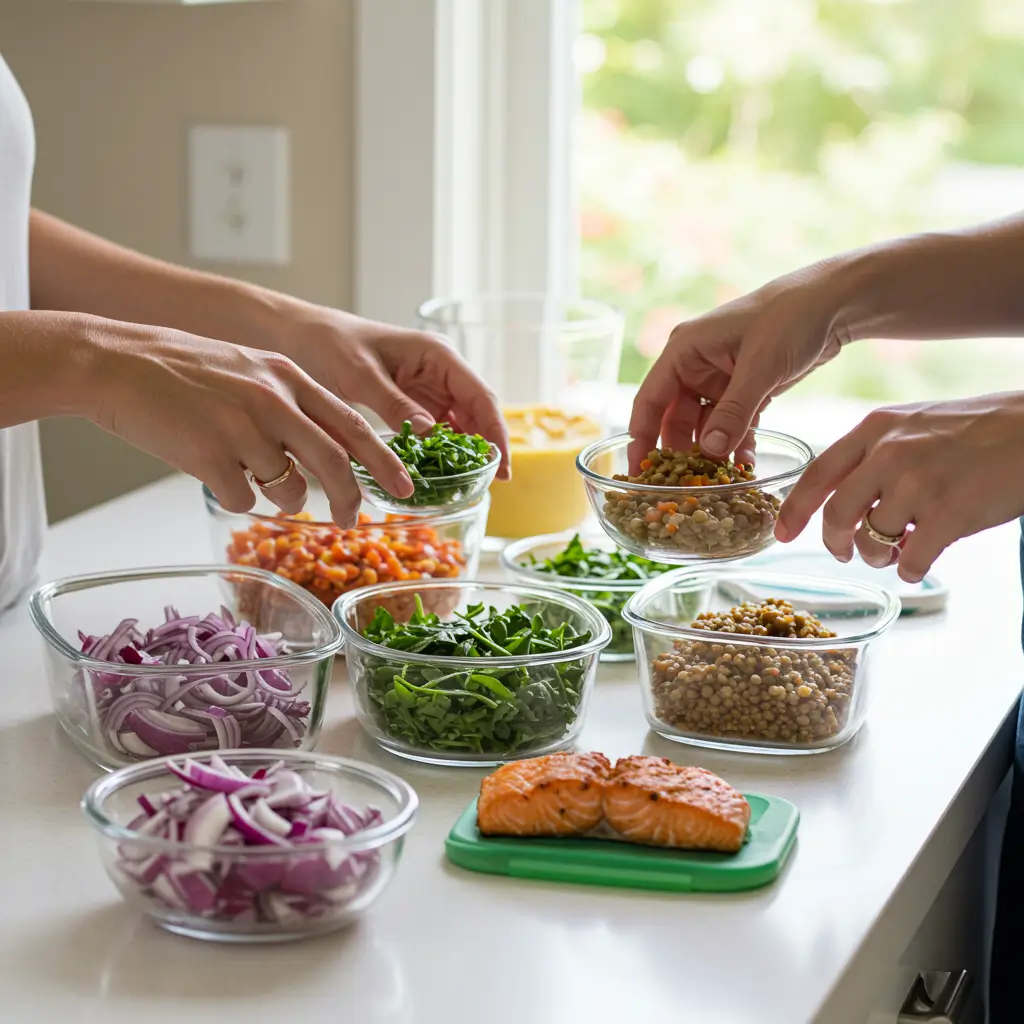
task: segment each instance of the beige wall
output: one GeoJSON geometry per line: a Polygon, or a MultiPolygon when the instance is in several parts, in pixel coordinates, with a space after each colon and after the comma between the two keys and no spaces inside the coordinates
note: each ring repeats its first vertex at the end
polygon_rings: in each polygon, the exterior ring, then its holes
{"type": "MultiPolygon", "coordinates": [[[[263,284],[327,303],[346,304],[350,293],[351,224],[352,0],[297,0],[205,7],[143,6],[51,0],[0,0],[0,50],[20,80],[34,110],[39,145],[34,200],[40,207],[122,243],[163,258],[188,263],[184,174],[186,129],[189,123],[243,123],[284,125],[291,130],[293,263],[284,268],[216,267],[263,284]]],[[[51,421],[42,426],[49,514],[53,521],[158,477],[164,467],[83,422],[51,421]]]]}

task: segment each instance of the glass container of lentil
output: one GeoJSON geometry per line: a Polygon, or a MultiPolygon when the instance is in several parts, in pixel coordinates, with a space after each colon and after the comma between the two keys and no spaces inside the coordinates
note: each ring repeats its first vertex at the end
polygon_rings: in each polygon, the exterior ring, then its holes
{"type": "Polygon", "coordinates": [[[646,585],[623,608],[623,617],[633,627],[645,713],[652,730],[669,739],[714,748],[760,753],[819,753],[850,741],[863,723],[867,711],[869,647],[898,618],[899,598],[883,588],[866,583],[786,575],[759,569],[694,567],[671,572],[646,585]]]}
{"type": "Polygon", "coordinates": [[[678,451],[665,447],[650,451],[636,474],[630,475],[626,455],[632,438],[624,433],[592,444],[576,459],[593,511],[606,534],[623,549],[652,560],[678,564],[710,560],[719,561],[734,560],[755,554],[774,544],[774,529],[782,503],[814,456],[810,446],[781,432],[753,430],[757,464],[715,463],[703,457],[697,449],[678,451]]]}
{"type": "MultiPolygon", "coordinates": [[[[344,529],[331,521],[325,495],[312,481],[305,511],[292,517],[279,512],[262,494],[252,512],[239,514],[225,511],[206,486],[202,490],[209,515],[213,560],[269,570],[299,585],[330,608],[339,597],[351,591],[376,584],[417,580],[471,578],[476,574],[487,521],[489,499],[486,493],[476,503],[444,513],[410,516],[386,514],[366,505],[356,526],[344,529]]],[[[237,594],[239,611],[244,614],[245,594],[237,594]]],[[[395,605],[392,611],[397,615],[409,610],[395,605]]],[[[430,609],[442,614],[447,608],[430,609]]]]}

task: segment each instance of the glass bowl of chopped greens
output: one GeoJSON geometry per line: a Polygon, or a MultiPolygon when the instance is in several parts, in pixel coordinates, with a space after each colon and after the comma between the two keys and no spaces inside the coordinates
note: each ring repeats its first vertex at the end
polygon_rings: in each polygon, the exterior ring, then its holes
{"type": "Polygon", "coordinates": [[[458,433],[445,423],[435,424],[427,434],[418,435],[413,432],[410,422],[406,421],[399,432],[382,434],[382,439],[399,457],[408,470],[414,485],[414,493],[406,498],[397,498],[382,487],[363,466],[354,462],[352,468],[366,501],[382,509],[395,512],[427,513],[448,510],[477,502],[486,494],[499,468],[500,453],[496,446],[481,436],[458,433]]]}
{"type": "Polygon", "coordinates": [[[508,545],[501,554],[501,563],[504,570],[519,582],[557,587],[588,602],[604,616],[612,631],[611,641],[599,656],[603,662],[623,662],[635,658],[633,630],[622,618],[622,609],[631,596],[652,579],[677,567],[671,564],[655,562],[619,548],[606,536],[561,533],[529,537],[508,545]]]}
{"type": "Polygon", "coordinates": [[[757,464],[711,461],[695,447],[689,449],[655,448],[641,461],[638,473],[630,476],[627,455],[632,438],[624,433],[591,444],[577,457],[577,468],[583,479],[590,503],[602,529],[616,543],[630,552],[655,560],[679,564],[740,559],[757,553],[775,543],[774,530],[782,503],[814,457],[810,447],[798,439],[773,431],[755,429],[753,433],[757,464]]]}
{"type": "Polygon", "coordinates": [[[432,581],[376,586],[343,596],[332,609],[344,633],[350,679],[361,724],[382,747],[397,755],[425,762],[455,766],[495,765],[513,759],[536,756],[569,747],[580,732],[601,653],[613,635],[603,615],[586,601],[559,588],[475,582],[432,581]],[[413,607],[398,618],[389,610],[397,606],[413,607]],[[447,608],[439,615],[425,609],[447,608]]]}

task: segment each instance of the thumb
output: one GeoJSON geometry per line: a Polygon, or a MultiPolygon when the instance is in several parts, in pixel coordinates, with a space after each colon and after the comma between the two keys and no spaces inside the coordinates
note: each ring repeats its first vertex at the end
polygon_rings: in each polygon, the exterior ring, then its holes
{"type": "Polygon", "coordinates": [[[392,430],[399,431],[406,420],[410,421],[415,434],[426,433],[435,424],[435,418],[424,408],[403,392],[379,365],[366,366],[363,378],[356,383],[356,399],[378,414],[392,430]]]}
{"type": "Polygon", "coordinates": [[[727,388],[721,398],[712,408],[700,438],[701,448],[707,455],[725,459],[739,447],[757,416],[762,405],[778,383],[771,369],[765,367],[763,359],[753,355],[754,347],[748,344],[741,350],[727,388]]]}

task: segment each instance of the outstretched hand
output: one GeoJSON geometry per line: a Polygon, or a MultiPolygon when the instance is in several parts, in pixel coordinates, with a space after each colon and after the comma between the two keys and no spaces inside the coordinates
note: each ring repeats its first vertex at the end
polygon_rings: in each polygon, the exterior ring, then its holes
{"type": "Polygon", "coordinates": [[[944,549],[957,540],[1024,515],[1024,392],[1009,392],[953,401],[900,406],[876,411],[812,463],[784,502],[776,528],[776,537],[785,543],[799,535],[818,508],[823,505],[823,542],[840,561],[850,561],[855,546],[867,563],[876,567],[897,564],[900,577],[911,583],[920,582],[944,549]],[[898,544],[885,545],[872,538],[863,524],[867,520],[876,532],[903,540],[898,544]]]}

